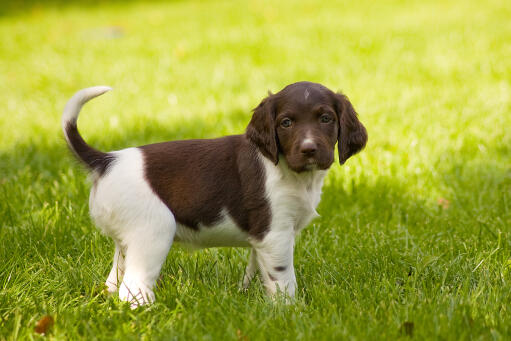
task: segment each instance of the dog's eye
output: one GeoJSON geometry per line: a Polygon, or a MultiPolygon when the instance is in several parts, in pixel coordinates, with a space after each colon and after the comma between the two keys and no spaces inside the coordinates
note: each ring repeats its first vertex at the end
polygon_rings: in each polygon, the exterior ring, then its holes
{"type": "Polygon", "coordinates": [[[292,120],[288,118],[284,118],[280,123],[281,126],[285,128],[289,128],[292,124],[292,120]]]}
{"type": "Polygon", "coordinates": [[[320,119],[321,123],[330,123],[332,121],[332,117],[331,116],[327,114],[322,114],[324,115],[321,115],[320,119]]]}

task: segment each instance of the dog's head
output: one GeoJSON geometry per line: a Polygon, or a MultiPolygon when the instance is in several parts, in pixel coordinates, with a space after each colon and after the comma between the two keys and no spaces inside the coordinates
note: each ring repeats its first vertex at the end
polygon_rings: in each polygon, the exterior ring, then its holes
{"type": "Polygon", "coordinates": [[[318,169],[328,169],[334,161],[334,147],[338,141],[339,160],[342,165],[350,157],[361,150],[367,142],[367,133],[365,128],[359,120],[353,107],[346,96],[334,93],[320,84],[308,82],[299,82],[287,86],[276,94],[270,94],[254,110],[253,115],[246,132],[248,138],[259,148],[262,153],[276,164],[278,164],[279,154],[283,155],[289,167],[296,172],[318,169]]]}

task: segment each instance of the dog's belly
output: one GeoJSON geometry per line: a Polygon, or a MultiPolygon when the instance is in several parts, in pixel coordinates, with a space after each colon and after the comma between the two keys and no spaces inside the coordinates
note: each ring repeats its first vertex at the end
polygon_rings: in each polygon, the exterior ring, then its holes
{"type": "Polygon", "coordinates": [[[193,248],[224,247],[245,247],[250,246],[249,241],[249,235],[238,227],[229,215],[223,213],[223,219],[214,225],[210,226],[204,226],[200,224],[197,230],[178,223],[174,240],[179,243],[185,246],[193,248]]]}

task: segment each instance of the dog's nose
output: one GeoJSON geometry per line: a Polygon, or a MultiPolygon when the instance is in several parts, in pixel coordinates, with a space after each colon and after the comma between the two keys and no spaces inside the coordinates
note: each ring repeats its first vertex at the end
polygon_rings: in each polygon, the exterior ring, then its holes
{"type": "Polygon", "coordinates": [[[305,155],[308,156],[312,156],[316,153],[317,147],[316,143],[309,139],[308,139],[304,141],[303,141],[300,147],[300,152],[305,155]]]}

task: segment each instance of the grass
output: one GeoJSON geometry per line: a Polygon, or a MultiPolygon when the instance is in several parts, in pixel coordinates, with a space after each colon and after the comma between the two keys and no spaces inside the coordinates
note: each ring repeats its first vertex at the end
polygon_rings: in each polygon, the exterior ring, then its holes
{"type": "Polygon", "coordinates": [[[12,7],[0,17],[0,339],[41,339],[34,331],[35,323],[47,313],[56,320],[46,339],[189,339],[286,340],[383,339],[502,340],[511,338],[511,60],[511,4],[507,1],[360,1],[347,3],[276,1],[218,2],[189,1],[82,4],[12,7]],[[112,260],[113,243],[97,231],[89,219],[87,203],[89,186],[85,172],[73,160],[65,146],[60,129],[60,116],[66,100],[79,88],[102,84],[114,86],[115,91],[88,104],[78,123],[86,140],[103,151],[167,140],[212,137],[243,132],[252,110],[266,94],[298,80],[317,81],[349,95],[369,133],[368,147],[342,167],[334,164],[327,178],[318,218],[299,236],[296,249],[298,296],[295,305],[272,304],[257,280],[247,294],[238,290],[248,252],[242,249],[212,249],[191,253],[173,247],[162,272],[155,305],[132,311],[113,297],[106,297],[101,290],[112,260]]]}

